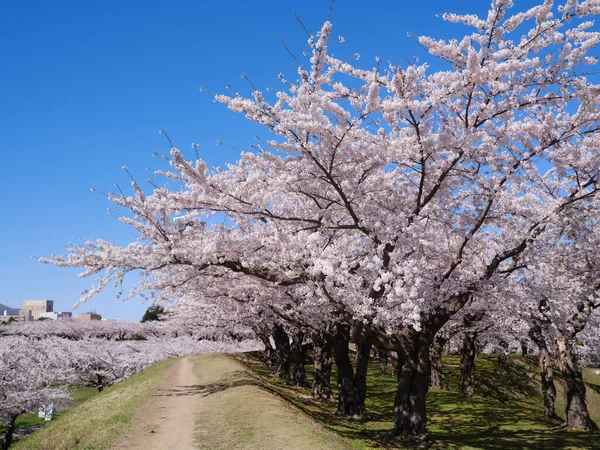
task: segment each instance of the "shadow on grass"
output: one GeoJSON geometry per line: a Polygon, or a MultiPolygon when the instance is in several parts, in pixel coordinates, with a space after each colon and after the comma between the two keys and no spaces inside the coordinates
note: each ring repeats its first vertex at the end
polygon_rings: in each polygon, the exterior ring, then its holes
{"type": "MultiPolygon", "coordinates": [[[[429,442],[411,449],[491,449],[600,450],[600,433],[570,432],[544,420],[542,401],[536,382],[529,373],[531,367],[535,368],[537,362],[525,358],[513,361],[507,366],[499,366],[495,357],[480,357],[477,361],[478,381],[477,389],[478,395],[471,398],[460,397],[457,393],[459,370],[458,366],[459,358],[452,356],[444,358],[444,384],[452,389],[447,391],[430,391],[427,398],[429,442]]],[[[393,425],[393,402],[397,382],[388,374],[382,374],[374,361],[369,367],[367,405],[370,420],[366,422],[334,415],[336,401],[326,402],[311,399],[309,389],[289,386],[284,382],[269,376],[270,369],[250,353],[236,357],[261,378],[263,389],[278,396],[298,408],[324,426],[352,443],[352,448],[381,448],[398,449],[407,448],[397,439],[389,438],[389,432],[393,425]]],[[[312,366],[307,365],[307,375],[311,381],[312,366]]],[[[331,380],[335,384],[335,365],[331,380]]],[[[334,399],[338,393],[333,385],[334,399]]]]}
{"type": "Polygon", "coordinates": [[[600,449],[600,433],[570,432],[546,422],[539,410],[525,403],[511,402],[497,402],[483,397],[463,398],[454,393],[443,391],[429,393],[428,406],[431,412],[429,426],[431,440],[441,448],[515,449],[600,449]]]}
{"type": "Polygon", "coordinates": [[[588,387],[595,392],[599,394],[600,394],[600,385],[592,383],[587,382],[586,385],[588,387]]]}

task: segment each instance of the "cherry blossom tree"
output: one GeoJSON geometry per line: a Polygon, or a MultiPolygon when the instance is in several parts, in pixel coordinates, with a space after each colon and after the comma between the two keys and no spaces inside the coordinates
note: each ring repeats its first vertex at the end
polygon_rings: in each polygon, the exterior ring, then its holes
{"type": "Polygon", "coordinates": [[[54,321],[43,321],[21,322],[11,324],[0,331],[0,335],[23,336],[38,339],[45,339],[51,337],[57,337],[75,341],[86,339],[101,339],[118,341],[143,337],[146,333],[146,326],[131,322],[121,321],[82,321],[76,320],[54,321]]]}
{"type": "Polygon", "coordinates": [[[0,422],[7,428],[2,441],[2,450],[8,449],[12,441],[16,419],[22,414],[29,412],[37,412],[39,407],[51,403],[58,407],[66,406],[70,400],[66,386],[71,381],[72,373],[61,363],[65,362],[56,351],[59,339],[36,340],[24,337],[0,337],[0,422]]]}
{"type": "MultiPolygon", "coordinates": [[[[167,318],[180,330],[197,329],[222,329],[221,337],[227,332],[251,328],[264,343],[269,354],[268,358],[276,367],[274,375],[303,386],[306,382],[303,363],[305,358],[302,343],[304,336],[310,336],[314,368],[312,394],[314,398],[327,399],[331,396],[330,382],[334,335],[333,321],[340,319],[332,305],[321,301],[312,295],[313,289],[305,286],[294,286],[284,287],[273,285],[266,285],[238,274],[226,271],[212,276],[198,276],[192,279],[187,272],[184,283],[175,282],[177,289],[161,287],[161,295],[168,295],[178,300],[167,311],[167,318]],[[293,366],[293,373],[290,380],[290,366],[293,366]]],[[[354,373],[341,371],[339,375],[339,384],[352,386],[355,382],[354,373]]],[[[359,407],[351,406],[348,410],[342,408],[339,413],[353,415],[359,407]]],[[[357,397],[344,389],[340,389],[340,397],[357,397]]],[[[346,348],[344,357],[352,369],[346,348]]],[[[340,404],[350,404],[351,400],[340,400],[340,404]]],[[[170,275],[171,282],[177,281],[170,275]]],[[[346,330],[347,340],[350,334],[346,330]]]]}
{"type": "MultiPolygon", "coordinates": [[[[238,163],[223,170],[209,170],[203,161],[187,162],[178,149],[171,149],[171,171],[158,173],[183,184],[183,189],[156,188],[148,197],[134,181],[134,196],[116,195],[110,199],[131,212],[120,220],[136,228],[141,238],[123,248],[99,239],[69,248],[69,255],[42,261],[62,266],[86,268],[82,276],[98,275],[98,283],[81,301],[134,270],[148,275],[140,289],[154,289],[154,274],[176,272],[177,280],[228,272],[276,288],[301,286],[310,291],[313,304],[324,305],[337,313],[336,328],[360,344],[373,345],[398,353],[398,388],[396,397],[394,433],[413,441],[425,439],[427,418],[425,402],[430,372],[429,349],[437,332],[478,293],[519,273],[522,263],[558,233],[566,219],[576,213],[585,224],[596,223],[598,211],[600,87],[588,78],[586,65],[596,62],[591,53],[600,38],[589,18],[600,13],[598,1],[568,0],[558,5],[549,0],[522,12],[511,13],[512,0],[493,0],[487,16],[444,14],[443,19],[471,27],[471,33],[459,39],[419,38],[419,43],[447,68],[432,72],[427,64],[377,66],[366,70],[332,55],[328,48],[333,26],[328,22],[309,41],[311,56],[307,67],[299,66],[297,81],[284,80],[288,88],[273,95],[254,90],[251,97],[218,95],[215,99],[266,128],[273,136],[260,151],[243,153],[238,163]],[[218,213],[228,217],[221,225],[210,224],[211,217],[218,213]],[[190,218],[184,226],[171,219],[182,214],[190,218]]],[[[576,236],[568,245],[578,245],[576,236]]]]}
{"type": "Polygon", "coordinates": [[[578,334],[576,350],[577,358],[581,365],[592,367],[600,368],[600,314],[595,314],[590,317],[588,324],[582,332],[578,334]]]}
{"type": "Polygon", "coordinates": [[[185,355],[218,352],[235,352],[257,350],[258,342],[246,339],[241,341],[232,339],[204,340],[190,334],[173,337],[173,324],[161,323],[151,325],[124,322],[44,321],[38,322],[10,324],[3,328],[0,337],[0,421],[8,428],[3,440],[3,449],[10,445],[17,417],[26,412],[36,411],[42,405],[52,403],[57,407],[66,407],[71,405],[68,387],[74,385],[93,385],[100,391],[141,371],[161,360],[185,355]]]}
{"type": "MultiPolygon", "coordinates": [[[[538,346],[541,358],[547,358],[549,340],[553,345],[553,352],[564,384],[567,401],[565,406],[568,429],[586,430],[598,428],[589,416],[586,403],[586,390],[576,352],[575,341],[594,316],[595,311],[600,309],[600,278],[597,242],[592,246],[590,241],[582,240],[573,252],[574,245],[569,245],[565,237],[561,235],[553,246],[553,250],[546,251],[544,256],[538,257],[532,267],[535,278],[528,279],[527,294],[533,303],[532,326],[531,336],[538,346]],[[533,309],[534,304],[538,310],[533,309]]],[[[548,386],[546,415],[552,414],[550,407],[556,395],[553,385],[551,369],[546,361],[540,361],[544,381],[548,386]]]]}

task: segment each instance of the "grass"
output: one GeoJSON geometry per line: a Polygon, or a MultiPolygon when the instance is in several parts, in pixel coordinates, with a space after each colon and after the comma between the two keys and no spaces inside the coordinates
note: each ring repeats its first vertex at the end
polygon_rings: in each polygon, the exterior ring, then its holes
{"type": "MultiPolygon", "coordinates": [[[[434,449],[487,449],[491,450],[510,449],[542,449],[585,450],[600,449],[600,433],[569,432],[556,423],[549,423],[544,419],[542,398],[534,374],[538,368],[535,357],[512,357],[508,367],[499,367],[495,356],[481,356],[476,360],[478,378],[477,395],[472,398],[463,398],[458,395],[459,360],[457,356],[444,357],[444,376],[446,391],[429,391],[427,399],[429,443],[420,447],[434,449]]],[[[405,448],[396,440],[391,440],[386,436],[393,424],[393,402],[395,390],[395,380],[388,374],[381,374],[374,360],[369,366],[367,408],[371,417],[367,422],[346,419],[335,415],[335,402],[323,403],[309,399],[309,389],[288,386],[280,380],[269,377],[270,369],[264,366],[255,356],[243,356],[243,361],[264,380],[272,391],[296,406],[327,428],[341,436],[351,449],[405,448]]],[[[584,369],[584,377],[588,385],[588,406],[593,419],[600,423],[600,377],[589,369],[584,369]]],[[[564,401],[560,391],[557,406],[557,413],[564,418],[564,401]]],[[[312,372],[312,367],[307,365],[307,372],[312,372]]],[[[335,371],[331,377],[335,384],[335,371]]]]}
{"type": "MultiPolygon", "coordinates": [[[[369,368],[367,406],[370,416],[368,421],[351,420],[334,415],[336,401],[322,402],[311,400],[309,389],[290,386],[269,376],[271,369],[264,366],[253,353],[239,356],[209,355],[193,359],[197,383],[190,392],[198,396],[198,416],[195,439],[199,448],[214,449],[281,448],[308,449],[404,449],[398,440],[388,438],[388,431],[392,428],[395,381],[390,375],[380,373],[376,361],[372,361],[369,368]],[[285,402],[298,408],[289,408],[285,402]]],[[[478,395],[468,399],[458,396],[459,358],[452,355],[444,358],[444,381],[446,390],[429,392],[427,399],[429,442],[416,448],[426,449],[484,449],[488,450],[519,449],[600,450],[600,433],[569,432],[557,423],[549,423],[544,419],[542,401],[538,386],[536,358],[512,356],[509,366],[498,366],[496,356],[483,356],[477,359],[478,395]]],[[[99,394],[87,390],[74,392],[74,398],[81,403],[32,435],[15,443],[14,449],[58,450],[77,449],[108,449],[129,427],[133,415],[160,385],[165,373],[173,364],[173,359],[156,364],[142,373],[99,394]]],[[[590,369],[583,369],[588,389],[588,407],[593,419],[600,423],[600,376],[590,369]]],[[[558,379],[557,413],[564,417],[564,401],[558,379]]],[[[310,381],[312,367],[306,365],[310,381]]]]}
{"type": "Polygon", "coordinates": [[[120,434],[127,430],[134,414],[144,401],[152,395],[160,386],[163,374],[173,365],[176,359],[170,359],[156,364],[127,380],[109,388],[98,394],[93,394],[89,391],[75,391],[74,400],[80,402],[77,406],[62,414],[43,428],[33,434],[14,443],[11,449],[19,450],[70,450],[75,449],[84,450],[95,450],[108,449],[120,434]]]}
{"type": "Polygon", "coordinates": [[[199,449],[218,450],[252,449],[271,450],[287,449],[302,450],[322,449],[333,450],[344,450],[348,447],[333,433],[326,431],[295,408],[291,408],[277,396],[264,393],[272,389],[243,365],[228,355],[206,355],[194,360],[194,370],[197,380],[196,391],[201,397],[197,403],[199,408],[197,424],[196,443],[199,449]]]}
{"type": "MultiPolygon", "coordinates": [[[[19,416],[15,423],[16,430],[20,430],[26,428],[46,423],[44,418],[39,418],[38,413],[28,413],[19,416]]],[[[75,404],[79,404],[97,394],[97,389],[90,387],[75,387],[71,389],[71,398],[75,404]]],[[[0,423],[0,435],[4,433],[7,429],[0,423]]],[[[54,420],[64,414],[64,412],[57,412],[54,417],[54,420]]]]}
{"type": "MultiPolygon", "coordinates": [[[[600,427],[600,375],[595,374],[595,369],[584,369],[583,374],[584,381],[586,382],[587,393],[587,398],[593,400],[588,402],[588,409],[590,414],[596,421],[600,427]]],[[[557,383],[557,396],[556,407],[560,415],[560,412],[564,411],[565,405],[565,398],[563,389],[561,383],[557,383]]]]}

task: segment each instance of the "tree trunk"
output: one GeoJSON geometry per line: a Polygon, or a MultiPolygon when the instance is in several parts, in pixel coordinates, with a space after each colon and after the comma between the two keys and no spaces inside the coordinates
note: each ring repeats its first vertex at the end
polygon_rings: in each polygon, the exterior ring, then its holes
{"type": "Polygon", "coordinates": [[[102,392],[106,386],[104,378],[104,376],[100,374],[96,374],[96,376],[93,380],[92,382],[98,391],[98,392],[102,392]]]}
{"type": "Polygon", "coordinates": [[[274,333],[273,335],[275,343],[276,359],[276,369],[274,375],[279,378],[286,380],[290,379],[291,352],[289,338],[287,334],[281,325],[277,324],[274,327],[274,333]]]}
{"type": "Polygon", "coordinates": [[[1,450],[7,450],[10,446],[12,442],[15,429],[15,424],[18,414],[15,414],[10,416],[8,421],[6,423],[6,431],[2,443],[1,450]]]}
{"type": "Polygon", "coordinates": [[[377,349],[377,355],[379,363],[380,372],[383,373],[387,373],[388,365],[388,351],[384,349],[377,349]]]}
{"type": "Polygon", "coordinates": [[[520,345],[521,349],[521,353],[523,356],[528,355],[528,342],[525,340],[521,340],[520,345]]]}
{"type": "Polygon", "coordinates": [[[529,330],[529,335],[532,340],[537,346],[539,350],[539,363],[541,380],[542,392],[544,404],[544,414],[547,419],[554,420],[558,418],[555,410],[556,390],[553,377],[553,372],[550,354],[542,332],[542,328],[540,325],[536,325],[529,330]]]}
{"type": "Polygon", "coordinates": [[[394,407],[394,424],[393,435],[403,435],[408,443],[418,443],[426,439],[426,427],[427,421],[425,400],[428,389],[430,368],[429,349],[430,342],[420,333],[410,330],[406,330],[405,334],[400,336],[400,343],[397,349],[398,355],[398,385],[394,407]]]}
{"type": "Polygon", "coordinates": [[[556,338],[556,356],[560,372],[563,377],[564,388],[566,396],[566,408],[567,428],[570,430],[581,430],[588,431],[597,429],[596,425],[590,418],[586,402],[586,388],[583,381],[581,369],[577,363],[573,349],[573,343],[571,338],[563,334],[559,334],[556,338]]]}
{"type": "Polygon", "coordinates": [[[431,364],[430,387],[433,390],[440,390],[444,389],[443,383],[442,372],[442,356],[445,344],[447,343],[448,339],[444,337],[440,336],[436,336],[433,344],[431,348],[431,364]]]}
{"type": "Polygon", "coordinates": [[[353,383],[358,393],[359,403],[359,415],[366,415],[365,401],[367,393],[367,379],[368,363],[370,356],[372,345],[369,343],[364,343],[357,346],[357,365],[353,383]]]}
{"type": "Polygon", "coordinates": [[[475,393],[475,383],[476,379],[475,368],[476,344],[476,334],[471,332],[464,332],[463,343],[461,350],[460,380],[459,391],[459,395],[466,397],[472,397],[475,393]]]}
{"type": "Polygon", "coordinates": [[[269,366],[274,365],[275,360],[274,356],[275,352],[268,334],[264,333],[257,334],[257,336],[265,346],[264,355],[264,360],[265,364],[269,366]]]}
{"type": "Polygon", "coordinates": [[[349,354],[349,328],[339,323],[336,327],[336,332],[334,338],[334,357],[337,368],[338,400],[338,406],[336,414],[348,416],[361,416],[365,413],[364,409],[360,405],[360,395],[354,383],[354,371],[349,354]]]}
{"type": "Polygon", "coordinates": [[[292,381],[294,385],[304,387],[308,386],[304,364],[305,360],[305,352],[302,345],[304,338],[304,334],[302,331],[298,331],[292,336],[291,357],[293,372],[292,381]]]}
{"type": "Polygon", "coordinates": [[[313,354],[313,374],[312,397],[316,399],[330,399],[332,395],[331,386],[332,354],[333,348],[332,344],[327,338],[320,334],[315,332],[311,336],[314,345],[313,354]]]}

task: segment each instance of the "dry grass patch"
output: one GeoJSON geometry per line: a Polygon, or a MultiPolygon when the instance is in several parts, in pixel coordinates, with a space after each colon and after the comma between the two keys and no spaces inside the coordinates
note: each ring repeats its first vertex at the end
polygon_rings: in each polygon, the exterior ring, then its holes
{"type": "Polygon", "coordinates": [[[267,390],[264,382],[239,362],[227,355],[208,355],[194,360],[198,385],[197,389],[201,394],[199,401],[200,407],[196,431],[196,441],[199,449],[222,450],[246,449],[277,450],[282,449],[307,450],[320,449],[337,450],[348,449],[347,442],[337,435],[326,430],[313,420],[278,396],[267,390]]]}

